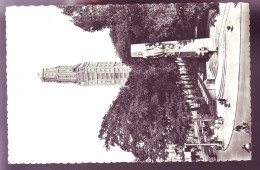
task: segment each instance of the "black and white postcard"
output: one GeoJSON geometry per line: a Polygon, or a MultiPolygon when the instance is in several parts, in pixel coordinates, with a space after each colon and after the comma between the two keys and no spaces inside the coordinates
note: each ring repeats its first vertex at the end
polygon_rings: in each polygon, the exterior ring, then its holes
{"type": "Polygon", "coordinates": [[[8,164],[84,163],[137,162],[206,162],[251,160],[252,150],[250,75],[249,36],[249,5],[245,3],[172,3],[168,4],[96,5],[72,6],[11,6],[6,8],[7,73],[8,149],[8,164]]]}

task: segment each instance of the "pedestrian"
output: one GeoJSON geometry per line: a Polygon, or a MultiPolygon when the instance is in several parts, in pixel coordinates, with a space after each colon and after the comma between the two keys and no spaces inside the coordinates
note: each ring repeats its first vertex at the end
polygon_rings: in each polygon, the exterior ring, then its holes
{"type": "Polygon", "coordinates": [[[249,127],[248,123],[244,122],[243,121],[242,125],[244,129],[249,129],[249,127]]]}
{"type": "Polygon", "coordinates": [[[228,100],[221,98],[220,98],[216,100],[226,102],[228,100]]]}
{"type": "Polygon", "coordinates": [[[231,26],[227,26],[227,30],[230,30],[232,32],[234,28],[233,25],[231,26]]]}
{"type": "Polygon", "coordinates": [[[243,126],[239,125],[237,126],[236,126],[234,130],[240,132],[242,130],[243,126]]]}
{"type": "Polygon", "coordinates": [[[223,120],[225,119],[221,116],[217,116],[216,119],[223,119],[223,120]]]}
{"type": "Polygon", "coordinates": [[[251,134],[250,128],[248,124],[244,122],[243,121],[242,125],[239,125],[234,128],[235,131],[249,133],[247,134],[251,134]]]}
{"type": "Polygon", "coordinates": [[[227,100],[225,99],[220,98],[218,99],[217,99],[220,103],[221,104],[226,104],[227,100]]]}
{"type": "Polygon", "coordinates": [[[243,122],[242,125],[242,130],[246,133],[251,134],[250,128],[248,124],[249,123],[243,122]]]}
{"type": "Polygon", "coordinates": [[[225,119],[221,116],[214,116],[214,119],[224,120],[225,119]]]}
{"type": "Polygon", "coordinates": [[[226,107],[230,107],[230,102],[229,104],[225,103],[224,106],[226,107]]]}
{"type": "Polygon", "coordinates": [[[246,150],[249,154],[251,151],[251,143],[247,143],[247,144],[242,146],[242,149],[246,150]]]}
{"type": "Polygon", "coordinates": [[[219,98],[218,100],[222,106],[224,104],[225,107],[230,107],[230,104],[231,103],[227,104],[227,100],[225,99],[219,98]]]}

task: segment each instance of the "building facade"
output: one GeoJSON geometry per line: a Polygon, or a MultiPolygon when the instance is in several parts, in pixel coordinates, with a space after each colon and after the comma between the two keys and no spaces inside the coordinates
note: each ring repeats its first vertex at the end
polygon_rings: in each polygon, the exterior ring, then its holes
{"type": "Polygon", "coordinates": [[[48,82],[69,83],[73,83],[85,86],[108,85],[123,85],[127,80],[129,76],[131,69],[120,62],[84,62],[86,63],[81,63],[77,65],[72,65],[60,66],[49,68],[42,68],[39,74],[40,79],[44,82],[48,82]]]}

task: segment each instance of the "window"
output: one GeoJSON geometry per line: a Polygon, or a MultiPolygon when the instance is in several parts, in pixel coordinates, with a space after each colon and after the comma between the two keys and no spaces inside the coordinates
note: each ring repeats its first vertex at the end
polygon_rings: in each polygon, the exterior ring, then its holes
{"type": "Polygon", "coordinates": [[[102,73],[102,79],[105,79],[106,78],[106,74],[104,73],[102,73]]]}
{"type": "Polygon", "coordinates": [[[88,80],[92,80],[93,78],[92,79],[92,74],[90,73],[88,73],[88,80]]]}
{"type": "Polygon", "coordinates": [[[119,73],[115,73],[115,78],[119,78],[119,73]]]}
{"type": "Polygon", "coordinates": [[[110,73],[106,73],[106,75],[107,79],[111,79],[111,74],[110,73]]]}
{"type": "Polygon", "coordinates": [[[101,73],[97,74],[97,79],[101,79],[101,74],[99,74],[101,73]]]}
{"type": "Polygon", "coordinates": [[[95,80],[95,74],[94,73],[90,73],[92,74],[92,80],[95,80]]]}
{"type": "Polygon", "coordinates": [[[111,72],[111,78],[113,79],[115,77],[113,72],[112,74],[111,72]]]}
{"type": "Polygon", "coordinates": [[[119,76],[119,78],[123,78],[123,73],[120,73],[119,76]]]}

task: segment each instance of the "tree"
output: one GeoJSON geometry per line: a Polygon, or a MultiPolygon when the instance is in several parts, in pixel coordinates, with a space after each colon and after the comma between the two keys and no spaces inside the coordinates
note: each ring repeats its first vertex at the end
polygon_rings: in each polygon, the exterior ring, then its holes
{"type": "Polygon", "coordinates": [[[189,120],[184,118],[189,114],[189,107],[186,103],[181,90],[176,83],[179,76],[174,64],[172,64],[172,69],[167,71],[165,68],[157,69],[151,68],[143,73],[131,74],[125,86],[121,88],[120,92],[117,98],[111,106],[108,112],[104,117],[100,131],[99,138],[105,140],[105,145],[108,150],[112,146],[118,145],[123,150],[133,153],[140,161],[144,161],[149,158],[153,161],[160,159],[166,160],[168,154],[165,149],[169,143],[173,143],[181,145],[184,143],[186,131],[189,129],[189,120]]]}
{"type": "MultiPolygon", "coordinates": [[[[160,63],[163,60],[155,60],[135,59],[130,56],[130,48],[131,44],[142,43],[167,41],[174,40],[189,39],[194,38],[194,21],[200,16],[204,16],[212,5],[206,4],[195,4],[189,3],[187,4],[150,4],[116,5],[99,5],[77,6],[61,6],[63,13],[71,17],[74,24],[86,31],[92,32],[101,30],[105,28],[109,28],[111,38],[117,53],[124,63],[132,67],[136,67],[146,69],[151,65],[154,67],[162,67],[160,63]]],[[[199,19],[206,26],[206,19],[199,19]]]]}

